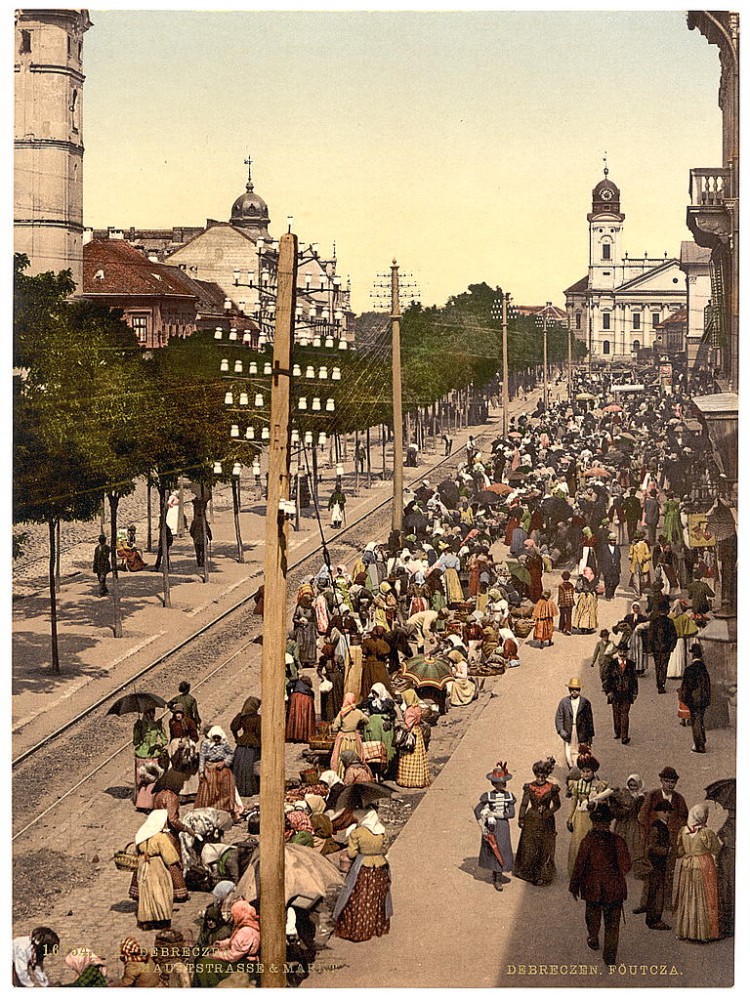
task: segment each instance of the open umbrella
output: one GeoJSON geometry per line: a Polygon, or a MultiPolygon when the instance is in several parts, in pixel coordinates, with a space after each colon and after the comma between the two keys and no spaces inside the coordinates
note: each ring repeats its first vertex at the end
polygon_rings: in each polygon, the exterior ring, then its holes
{"type": "Polygon", "coordinates": [[[522,438],[522,434],[520,432],[516,431],[512,431],[508,433],[508,438],[518,439],[522,438]]]}
{"type": "Polygon", "coordinates": [[[736,806],[736,778],[718,779],[705,787],[705,798],[716,802],[729,812],[735,810],[736,806]]]}
{"type": "Polygon", "coordinates": [[[494,491],[486,489],[479,492],[476,497],[476,501],[481,504],[490,505],[494,505],[501,502],[501,497],[494,491]]]}
{"type": "Polygon", "coordinates": [[[599,466],[595,466],[590,468],[583,473],[584,477],[609,478],[610,474],[607,470],[599,466]]]}
{"type": "Polygon", "coordinates": [[[581,401],[594,401],[597,397],[589,393],[584,392],[576,395],[576,400],[581,401]]]}
{"type": "Polygon", "coordinates": [[[443,690],[453,678],[452,671],[452,665],[450,661],[441,657],[432,657],[425,655],[418,655],[406,660],[402,667],[402,676],[412,681],[416,687],[432,687],[439,690],[443,690]]]}
{"type": "Polygon", "coordinates": [[[389,798],[394,794],[394,790],[385,785],[368,782],[357,782],[345,787],[336,801],[336,811],[347,809],[352,810],[365,808],[380,799],[389,798]]]}
{"type": "Polygon", "coordinates": [[[504,483],[493,483],[487,487],[487,490],[502,497],[507,495],[512,492],[513,492],[512,487],[504,483]]]}
{"type": "Polygon", "coordinates": [[[604,412],[608,413],[612,413],[621,412],[624,408],[619,404],[615,403],[611,403],[603,408],[604,412]]]}
{"type": "Polygon", "coordinates": [[[107,714],[115,715],[119,716],[132,713],[143,713],[149,709],[153,708],[166,707],[166,701],[159,696],[144,692],[135,692],[124,696],[119,699],[108,709],[107,714]]]}

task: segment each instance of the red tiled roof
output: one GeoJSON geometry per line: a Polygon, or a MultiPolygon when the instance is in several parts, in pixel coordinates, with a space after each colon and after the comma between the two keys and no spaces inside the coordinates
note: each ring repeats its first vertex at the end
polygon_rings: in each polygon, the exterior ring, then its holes
{"type": "Polygon", "coordinates": [[[189,286],[180,269],[151,261],[140,252],[123,240],[115,239],[99,240],[95,239],[83,246],[83,293],[87,295],[178,296],[197,298],[195,290],[189,286]]]}
{"type": "Polygon", "coordinates": [[[569,287],[564,290],[564,294],[574,293],[586,291],[589,286],[589,277],[587,275],[569,287]]]}
{"type": "Polygon", "coordinates": [[[677,325],[686,323],[688,319],[688,313],[686,308],[681,308],[666,317],[661,323],[657,324],[657,328],[661,328],[672,325],[677,325]]]}

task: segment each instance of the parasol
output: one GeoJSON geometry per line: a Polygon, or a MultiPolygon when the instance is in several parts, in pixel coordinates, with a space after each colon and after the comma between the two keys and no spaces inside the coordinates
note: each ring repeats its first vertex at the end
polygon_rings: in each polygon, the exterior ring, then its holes
{"type": "Polygon", "coordinates": [[[513,491],[511,487],[504,483],[493,483],[487,487],[487,490],[500,496],[506,496],[513,491]]]}
{"type": "Polygon", "coordinates": [[[501,502],[501,498],[496,491],[486,489],[479,492],[476,497],[476,501],[481,504],[493,505],[501,502]]]}
{"type": "Polygon", "coordinates": [[[367,782],[358,782],[345,787],[336,801],[336,811],[346,810],[352,810],[365,808],[381,798],[389,798],[394,794],[394,790],[384,785],[367,782]]]}
{"type": "Polygon", "coordinates": [[[576,400],[581,401],[594,401],[597,397],[592,394],[583,392],[576,395],[576,400]]]}
{"type": "Polygon", "coordinates": [[[139,713],[141,714],[150,709],[161,708],[166,707],[166,701],[159,696],[144,692],[135,692],[124,696],[117,700],[108,710],[106,714],[120,716],[132,713],[139,713]]]}
{"type": "Polygon", "coordinates": [[[418,687],[432,687],[442,691],[453,678],[451,662],[443,657],[432,657],[425,655],[417,655],[406,661],[402,666],[402,676],[411,681],[418,687]]]}
{"type": "Polygon", "coordinates": [[[622,406],[616,403],[611,403],[604,407],[603,411],[607,413],[612,413],[621,412],[623,408],[622,406]]]}
{"type": "Polygon", "coordinates": [[[518,439],[522,438],[522,434],[520,432],[516,431],[512,431],[508,433],[508,438],[518,439]]]}
{"type": "MultiPolygon", "coordinates": [[[[319,896],[325,897],[331,888],[340,888],[344,881],[344,876],[333,863],[314,850],[304,845],[287,843],[284,847],[284,876],[286,901],[287,905],[297,896],[312,898],[319,896]]],[[[248,867],[238,883],[231,899],[257,900],[259,896],[259,850],[254,854],[248,867]]]]}
{"type": "Polygon", "coordinates": [[[728,778],[714,781],[705,788],[705,798],[716,802],[728,812],[734,811],[736,807],[736,778],[728,778]]]}
{"type": "Polygon", "coordinates": [[[611,474],[604,468],[600,466],[595,466],[590,468],[583,473],[583,477],[609,478],[611,474]]]}

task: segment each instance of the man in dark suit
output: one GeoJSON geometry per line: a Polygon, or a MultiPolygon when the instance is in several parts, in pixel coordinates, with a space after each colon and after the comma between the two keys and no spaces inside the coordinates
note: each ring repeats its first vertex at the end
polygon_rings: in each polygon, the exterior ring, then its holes
{"type": "Polygon", "coordinates": [[[606,662],[603,668],[603,690],[612,709],[615,739],[620,739],[624,745],[630,744],[629,729],[629,715],[631,707],[638,695],[638,682],[634,660],[627,658],[625,649],[619,649],[617,654],[606,662]]]}
{"type": "Polygon", "coordinates": [[[586,902],[585,916],[587,931],[587,945],[593,950],[599,950],[599,933],[603,917],[604,923],[604,945],[602,958],[606,965],[616,965],[619,939],[619,928],[623,905],[627,895],[626,876],[631,867],[631,860],[627,846],[623,838],[611,832],[609,828],[613,815],[606,803],[600,803],[591,811],[592,830],[588,832],[581,842],[569,884],[569,890],[577,900],[581,896],[586,902]]]}
{"type": "Polygon", "coordinates": [[[575,677],[569,680],[568,687],[569,694],[559,702],[555,718],[555,724],[558,735],[563,740],[566,760],[569,768],[573,767],[578,754],[578,746],[582,743],[591,746],[595,734],[592,708],[589,700],[581,695],[581,680],[575,677]]]}
{"type": "Polygon", "coordinates": [[[605,589],[604,598],[609,601],[613,599],[617,587],[620,581],[621,571],[621,551],[617,543],[617,535],[613,532],[609,532],[606,542],[600,546],[598,554],[599,569],[603,579],[605,589]]]}
{"type": "Polygon", "coordinates": [[[648,629],[649,648],[654,660],[656,675],[657,693],[666,693],[666,680],[669,657],[676,646],[678,639],[677,633],[673,622],[668,616],[668,601],[661,600],[656,611],[651,617],[648,629]]]}
{"type": "Polygon", "coordinates": [[[652,930],[668,930],[672,929],[662,919],[666,896],[666,884],[668,857],[670,849],[670,836],[668,824],[668,816],[672,808],[671,803],[664,799],[655,804],[653,813],[654,819],[647,834],[646,852],[650,867],[647,879],[646,924],[652,930]]]}
{"type": "Polygon", "coordinates": [[[680,690],[680,699],[690,712],[694,744],[691,752],[700,753],[706,753],[706,741],[704,721],[705,712],[711,702],[711,685],[709,673],[703,660],[700,644],[695,643],[690,646],[692,659],[685,669],[680,690]]]}
{"type": "MultiPolygon", "coordinates": [[[[647,793],[638,815],[638,822],[643,830],[649,832],[656,816],[655,806],[662,801],[669,801],[672,810],[666,815],[670,838],[670,849],[667,858],[666,886],[672,886],[678,834],[680,830],[687,822],[688,808],[684,797],[675,790],[679,777],[675,769],[666,765],[659,774],[661,788],[653,789],[647,793]]],[[[633,910],[634,913],[647,913],[648,881],[645,880],[639,907],[633,910]]],[[[671,900],[667,892],[664,908],[671,909],[671,900]]]]}
{"type": "Polygon", "coordinates": [[[622,506],[626,521],[628,534],[628,541],[632,543],[639,522],[641,518],[643,511],[640,501],[637,496],[635,487],[630,487],[629,494],[623,501],[622,506]]]}

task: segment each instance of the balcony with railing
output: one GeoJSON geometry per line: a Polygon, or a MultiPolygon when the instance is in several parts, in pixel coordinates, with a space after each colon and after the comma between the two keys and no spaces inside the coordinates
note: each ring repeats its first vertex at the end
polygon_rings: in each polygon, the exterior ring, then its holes
{"type": "Polygon", "coordinates": [[[695,168],[690,171],[690,203],[687,210],[687,224],[698,245],[712,249],[729,238],[731,231],[731,215],[726,202],[732,198],[732,183],[731,172],[724,168],[695,168]]]}

